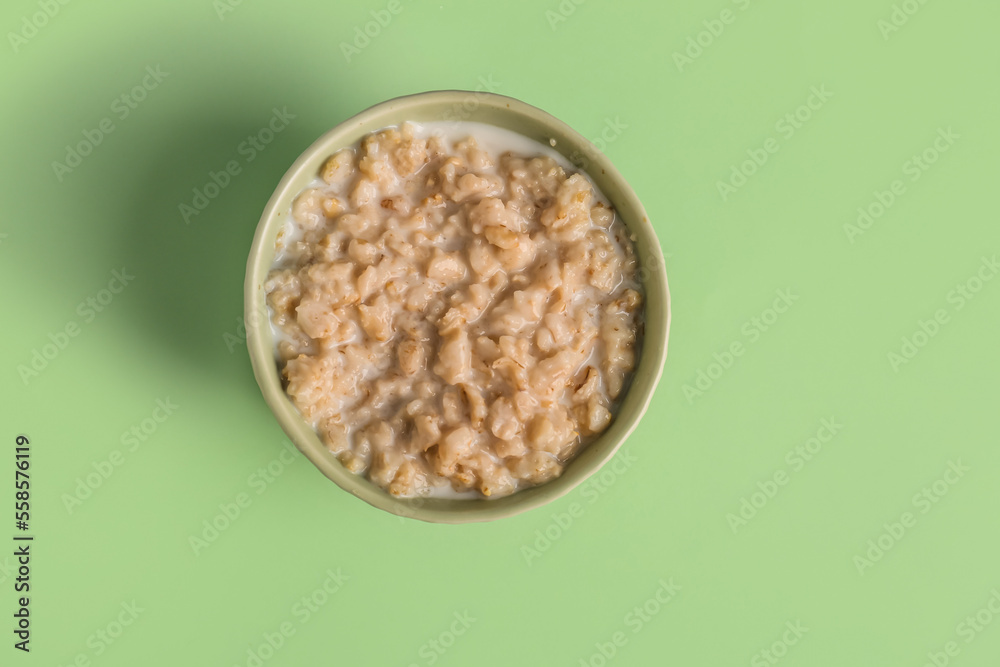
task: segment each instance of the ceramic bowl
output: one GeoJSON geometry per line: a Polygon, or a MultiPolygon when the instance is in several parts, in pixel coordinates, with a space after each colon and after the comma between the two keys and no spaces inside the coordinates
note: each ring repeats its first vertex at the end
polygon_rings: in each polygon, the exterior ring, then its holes
{"type": "Polygon", "coordinates": [[[646,213],[634,191],[606,157],[592,143],[550,114],[513,98],[487,93],[463,91],[435,91],[398,98],[377,105],[337,125],[305,150],[280,181],[263,212],[250,250],[245,285],[245,313],[247,345],[255,375],[266,401],[285,432],[300,451],[337,485],[369,504],[391,513],[431,522],[458,523],[499,519],[544,505],[568,493],[607,463],[631,434],[648,407],[665,362],[670,319],[669,293],[662,251],[646,213]],[[429,498],[399,499],[364,478],[346,470],[299,413],[285,393],[274,354],[263,285],[273,261],[276,235],[288,217],[293,199],[315,177],[324,161],[339,149],[356,144],[365,134],[409,120],[419,122],[458,120],[486,123],[511,130],[553,147],[590,176],[615,209],[633,237],[640,263],[639,276],[645,296],[640,351],[634,375],[610,427],[566,466],[561,476],[544,484],[499,499],[447,499],[429,498]]]}

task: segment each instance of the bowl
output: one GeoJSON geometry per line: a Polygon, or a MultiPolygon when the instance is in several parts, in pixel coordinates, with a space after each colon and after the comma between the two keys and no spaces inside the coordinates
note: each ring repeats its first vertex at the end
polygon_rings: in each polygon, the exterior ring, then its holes
{"type": "Polygon", "coordinates": [[[669,293],[662,250],[644,208],[631,187],[611,163],[591,142],[548,113],[515,99],[490,93],[463,91],[434,91],[397,98],[377,105],[337,125],[305,150],[284,175],[263,211],[249,255],[245,285],[245,316],[248,352],[258,384],[267,403],[290,440],[327,477],[348,492],[375,507],[397,515],[436,523],[460,523],[492,520],[520,513],[560,498],[587,479],[609,461],[634,430],[648,406],[661,375],[666,356],[670,317],[669,293]],[[273,350],[273,342],[263,286],[274,258],[276,236],[288,216],[293,198],[315,177],[324,161],[337,150],[353,145],[368,133],[409,120],[417,122],[456,120],[480,122],[511,130],[553,147],[589,176],[612,204],[632,236],[639,260],[638,276],[644,290],[644,330],[632,379],[610,426],[567,465],[560,477],[499,499],[396,498],[363,477],[348,471],[322,442],[285,393],[273,350]]]}

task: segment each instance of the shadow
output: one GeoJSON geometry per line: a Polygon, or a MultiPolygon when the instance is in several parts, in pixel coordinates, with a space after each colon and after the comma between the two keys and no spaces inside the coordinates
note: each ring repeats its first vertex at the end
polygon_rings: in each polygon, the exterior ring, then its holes
{"type": "Polygon", "coordinates": [[[196,372],[217,376],[241,367],[256,393],[241,326],[243,307],[243,285],[247,256],[260,215],[275,186],[299,153],[323,131],[297,126],[294,120],[259,152],[246,140],[267,126],[268,118],[250,117],[235,104],[230,114],[174,119],[169,132],[159,137],[142,165],[135,185],[129,195],[129,211],[122,231],[123,253],[143,272],[145,293],[131,311],[143,338],[157,343],[162,351],[196,372]],[[232,174],[226,171],[226,164],[235,164],[232,174]]]}
{"type": "MultiPolygon", "coordinates": [[[[215,60],[203,67],[178,65],[165,84],[158,110],[148,101],[149,114],[159,113],[153,128],[138,140],[142,146],[132,150],[133,159],[118,195],[124,204],[117,208],[118,252],[141,277],[135,289],[143,293],[129,306],[128,320],[151,353],[174,360],[184,371],[214,384],[224,384],[226,393],[237,391],[261,400],[248,357],[243,326],[243,287],[247,258],[261,213],[282,176],[300,154],[323,133],[359,110],[331,94],[318,94],[316,82],[303,81],[295,62],[283,62],[280,53],[269,49],[267,53],[242,52],[251,62],[236,56],[215,60]]],[[[338,71],[332,70],[323,85],[323,91],[338,90],[338,71]]]]}
{"type": "MultiPolygon", "coordinates": [[[[144,357],[175,364],[186,375],[261,400],[248,357],[241,324],[246,261],[261,213],[282,176],[304,149],[331,128],[360,110],[357,99],[340,94],[349,71],[338,60],[318,73],[312,63],[305,67],[282,45],[287,36],[262,24],[235,31],[210,12],[202,23],[172,18],[170,25],[145,20],[117,39],[96,43],[73,62],[44,73],[53,82],[32,98],[33,113],[65,117],[59,122],[88,131],[112,120],[114,127],[77,169],[60,182],[56,196],[73,201],[88,217],[102,216],[98,228],[107,242],[82,248],[102,276],[123,265],[136,278],[115,312],[142,347],[142,356],[123,363],[141,364],[144,357]],[[138,84],[151,85],[126,115],[117,96],[134,90],[138,84]],[[287,110],[288,116],[271,126],[276,110],[287,110]],[[179,208],[190,207],[187,220],[179,208]],[[196,190],[208,196],[196,201],[196,190]],[[149,72],[165,72],[153,80],[149,72]],[[258,136],[256,147],[248,140],[258,136]]],[[[39,140],[47,146],[81,141],[77,132],[39,140]]],[[[54,148],[45,156],[61,157],[60,148],[54,148]]],[[[25,133],[35,132],[35,124],[25,123],[25,133]]],[[[88,234],[80,224],[73,233],[88,234]]]]}

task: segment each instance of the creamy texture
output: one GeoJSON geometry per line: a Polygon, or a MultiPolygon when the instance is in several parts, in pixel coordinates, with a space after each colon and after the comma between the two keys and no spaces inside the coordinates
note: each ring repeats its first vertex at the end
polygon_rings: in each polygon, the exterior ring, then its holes
{"type": "Polygon", "coordinates": [[[559,476],[567,462],[608,426],[635,363],[641,304],[634,251],[624,227],[590,181],[551,148],[500,128],[472,123],[409,123],[369,135],[356,147],[331,155],[312,184],[299,194],[278,237],[275,264],[265,286],[276,342],[276,354],[291,400],[345,466],[398,496],[429,495],[500,497],[559,476]]]}

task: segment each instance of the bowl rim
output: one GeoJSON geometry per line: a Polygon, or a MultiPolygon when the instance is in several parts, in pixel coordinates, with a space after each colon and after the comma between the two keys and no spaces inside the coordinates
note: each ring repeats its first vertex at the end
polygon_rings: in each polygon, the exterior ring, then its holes
{"type": "MultiPolygon", "coordinates": [[[[374,507],[396,515],[434,523],[462,523],[488,521],[519,514],[561,498],[593,476],[618,452],[638,425],[650,405],[665,365],[671,319],[671,301],[664,257],[654,228],[638,196],[606,155],[567,124],[543,110],[511,97],[487,92],[460,90],[436,90],[397,97],[364,109],[325,132],[300,154],[282,177],[263,210],[250,248],[244,285],[244,320],[248,353],[256,380],[267,405],[290,440],[325,476],[346,491],[374,507]],[[266,243],[280,213],[278,206],[291,201],[301,188],[289,192],[310,164],[354,143],[373,129],[365,129],[350,142],[330,145],[332,141],[366,126],[371,120],[399,110],[454,103],[465,103],[474,98],[477,108],[533,122],[562,139],[553,147],[571,161],[564,149],[582,148],[587,158],[587,168],[577,168],[595,181],[603,180],[615,186],[617,198],[600,188],[619,211],[624,200],[639,219],[621,219],[635,240],[637,228],[642,228],[646,242],[641,249],[636,242],[636,252],[648,255],[642,266],[649,270],[649,277],[641,282],[646,293],[651,285],[663,290],[662,336],[649,341],[649,320],[644,321],[645,331],[632,379],[619,404],[619,413],[626,400],[633,400],[630,419],[620,425],[617,413],[611,426],[570,461],[560,477],[499,499],[398,499],[360,475],[349,472],[323,444],[313,427],[301,416],[285,393],[274,358],[266,303],[262,309],[263,285],[271,266],[260,259],[270,251],[266,243]],[[586,462],[577,465],[573,477],[566,477],[571,468],[587,451],[593,452],[586,462]],[[633,398],[641,372],[646,379],[641,397],[633,398]],[[614,430],[615,442],[611,447],[606,442],[614,430]],[[596,169],[602,170],[600,179],[596,178],[596,169]]],[[[500,125],[477,118],[464,118],[469,121],[500,125]]],[[[375,128],[391,126],[399,123],[390,122],[375,128]]]]}

